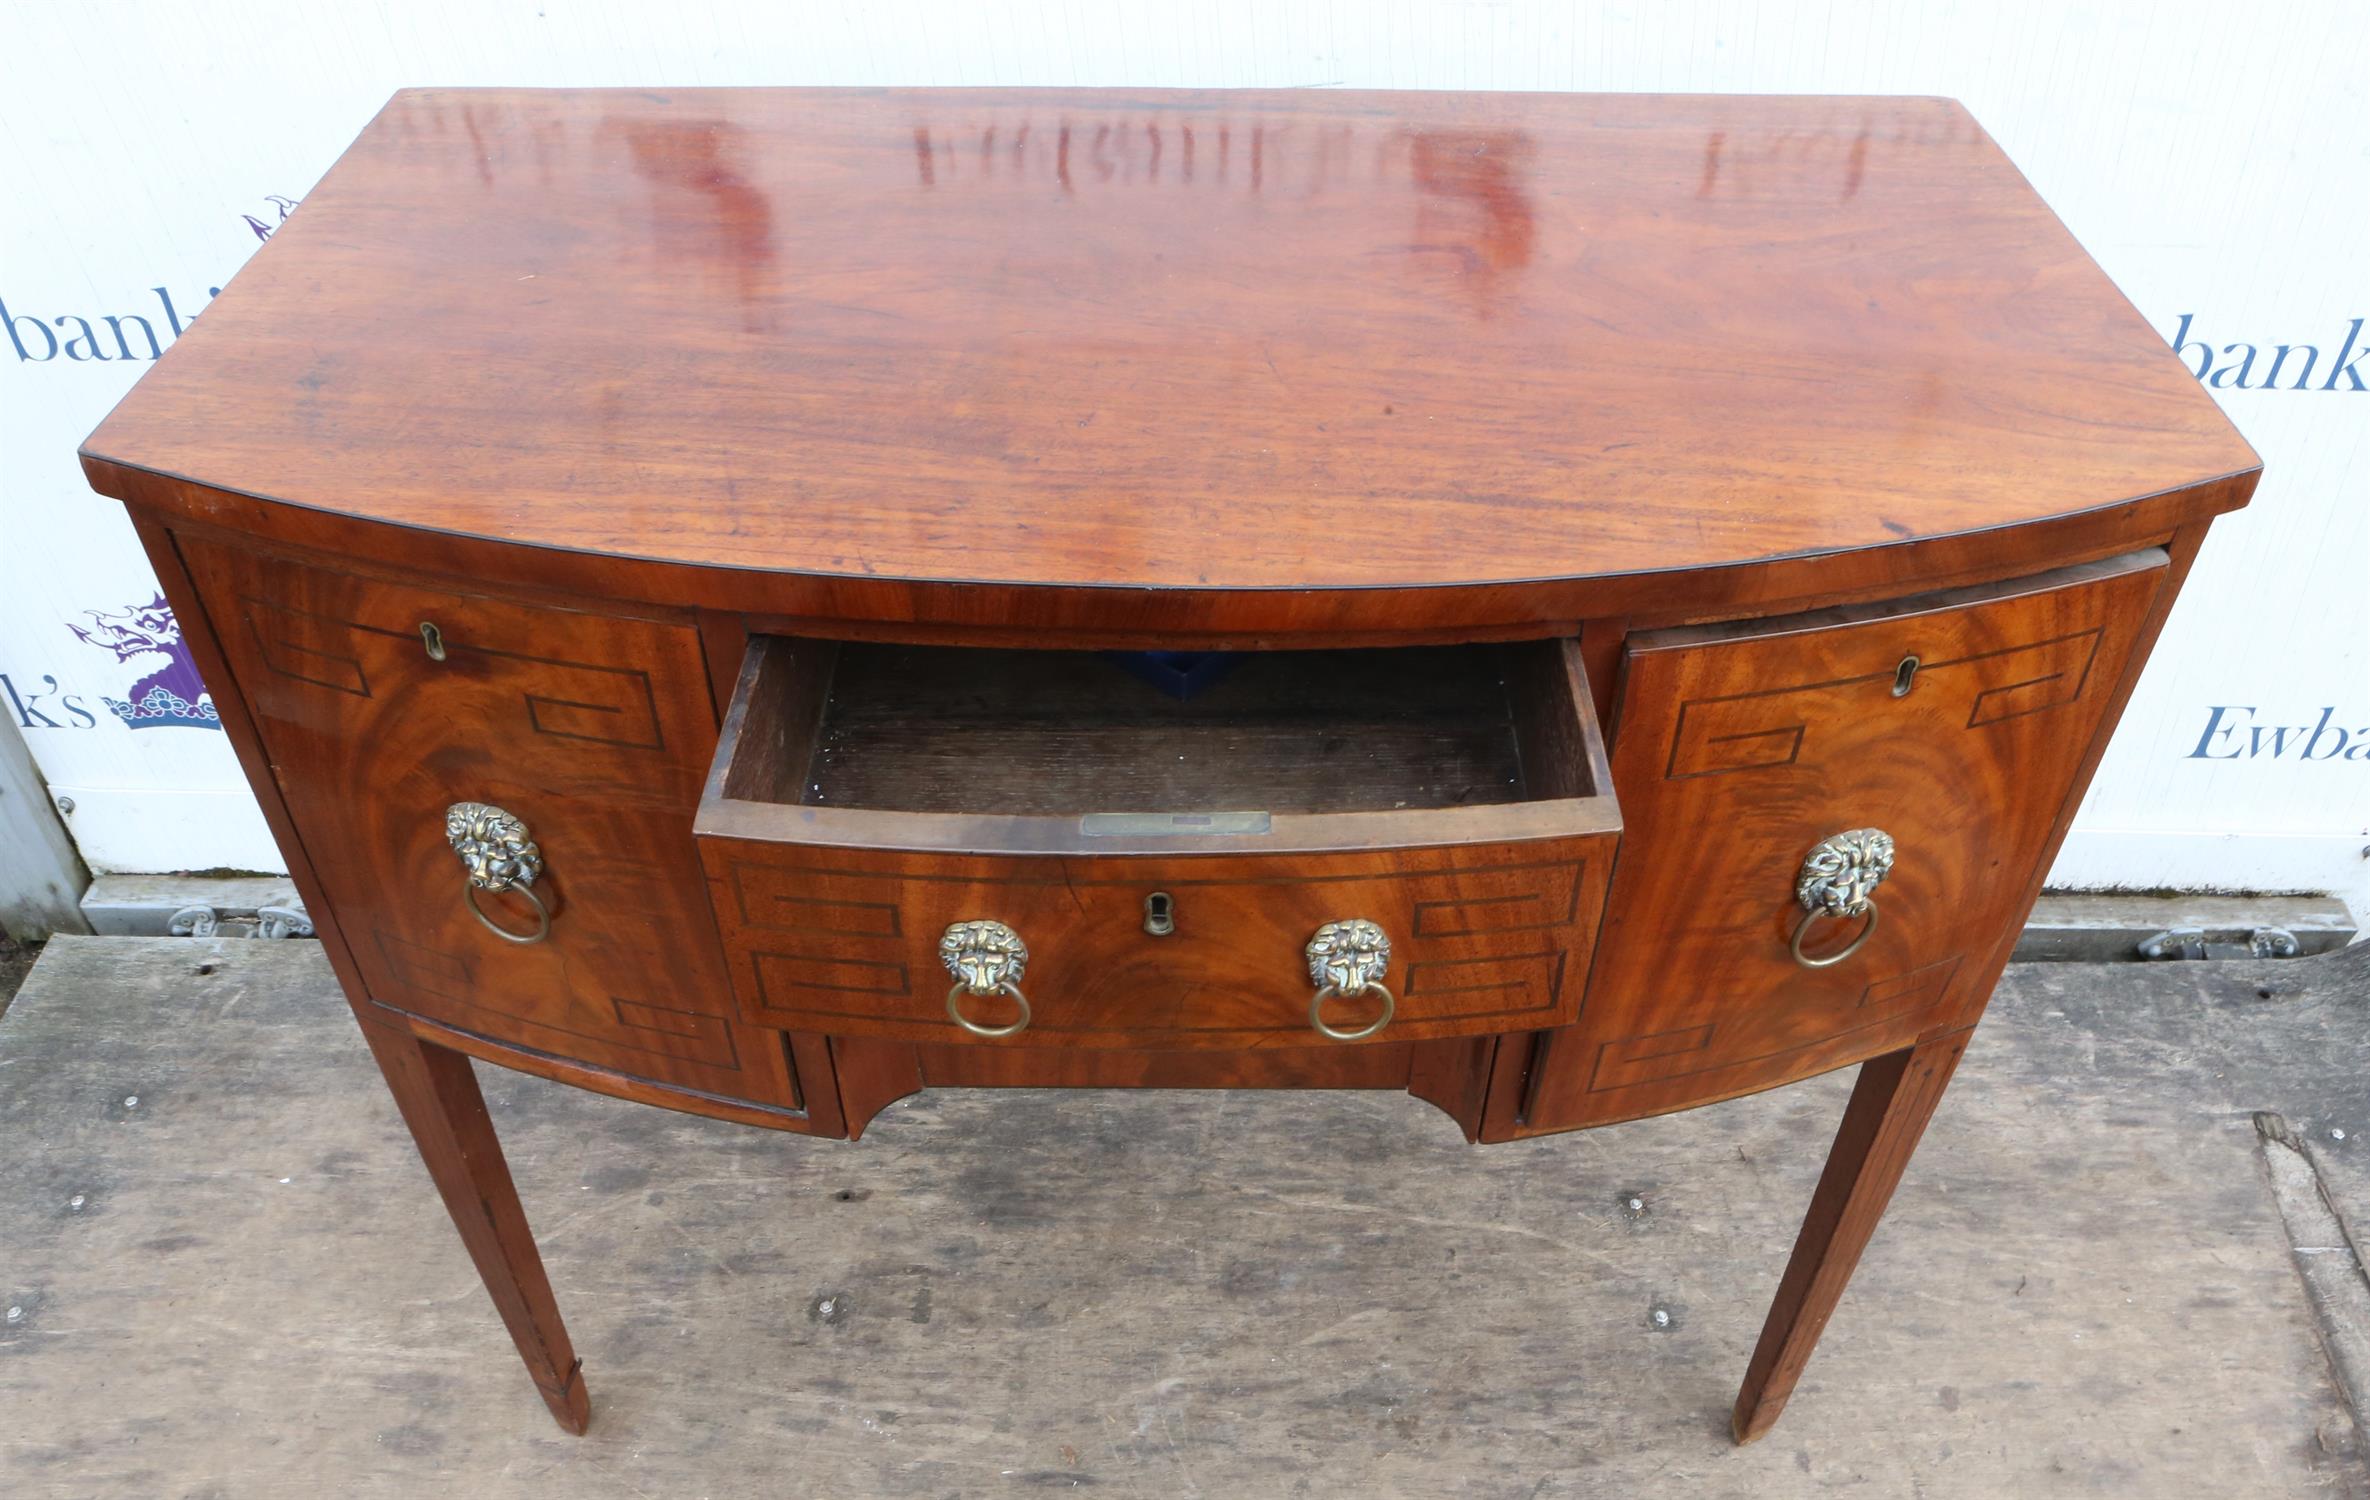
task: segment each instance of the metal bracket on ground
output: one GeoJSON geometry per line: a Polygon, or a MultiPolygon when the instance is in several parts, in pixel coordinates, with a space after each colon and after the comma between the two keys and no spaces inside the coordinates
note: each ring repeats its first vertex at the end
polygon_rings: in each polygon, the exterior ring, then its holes
{"type": "Polygon", "coordinates": [[[283,938],[316,936],[308,915],[300,907],[263,907],[253,912],[225,913],[207,905],[194,905],[176,912],[168,921],[168,933],[173,936],[283,938]]]}

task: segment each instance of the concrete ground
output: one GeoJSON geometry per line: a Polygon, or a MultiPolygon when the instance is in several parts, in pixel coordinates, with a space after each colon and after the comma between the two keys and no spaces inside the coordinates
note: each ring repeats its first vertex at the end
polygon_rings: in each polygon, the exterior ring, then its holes
{"type": "Polygon", "coordinates": [[[977,1496],[1091,1489],[1127,1496],[2249,1497],[2370,1495],[2362,1445],[2339,1374],[2359,1267],[2370,1203],[2370,951],[2285,962],[2015,968],[1787,1415],[1761,1445],[1731,1447],[1726,1412],[1842,1102],[1848,1075],[1682,1116],[1521,1145],[1470,1149],[1429,1105],[1387,1095],[935,1093],[893,1109],[855,1146],[713,1124],[480,1068],[593,1392],[592,1434],[571,1440],[548,1421],[441,1210],[312,943],[67,937],[52,941],[0,1028],[0,1494],[34,1496],[977,1496]],[[2262,1143],[2255,1110],[2282,1112],[2302,1150],[2262,1143]]]}

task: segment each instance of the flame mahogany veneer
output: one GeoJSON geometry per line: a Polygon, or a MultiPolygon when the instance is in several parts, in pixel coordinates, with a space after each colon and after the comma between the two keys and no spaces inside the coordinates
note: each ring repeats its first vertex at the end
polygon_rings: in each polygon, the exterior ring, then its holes
{"type": "MultiPolygon", "coordinates": [[[[1736,1406],[1740,1439],[1775,1421],[1958,1058],[2210,520],[2252,494],[2257,459],[1967,113],[1950,100],[1128,91],[485,91],[404,91],[83,447],[92,486],[125,502],[422,1156],[552,1412],[583,1431],[587,1392],[467,1059],[746,1124],[852,1139],[888,1100],[933,1085],[1411,1089],[1484,1143],[1671,1111],[1859,1064],[1858,1083],[1736,1406]],[[470,915],[444,816],[465,800],[515,812],[541,848],[548,939],[505,943],[470,915]],[[1825,838],[1884,830],[1898,855],[1864,946],[1823,968],[1796,962],[1797,871],[1825,838]],[[1371,1039],[1338,1043],[1309,1029],[1308,934],[1350,916],[1386,929],[1398,1014],[1371,1039]],[[1030,1029],[987,1040],[948,1019],[938,933],[975,917],[1010,922],[1029,943],[1030,1029]],[[1179,703],[1092,653],[1145,648],[1255,652],[1179,703]]],[[[525,932],[536,918],[516,893],[480,893],[489,917],[525,932]]],[[[1832,957],[1858,923],[1805,928],[1807,958],[1832,957]]]]}

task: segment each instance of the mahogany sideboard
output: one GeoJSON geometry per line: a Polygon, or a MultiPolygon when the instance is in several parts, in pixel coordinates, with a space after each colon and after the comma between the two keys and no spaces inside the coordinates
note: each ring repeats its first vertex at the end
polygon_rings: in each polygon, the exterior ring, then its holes
{"type": "Polygon", "coordinates": [[[1949,1078],[2211,519],[2250,498],[2259,461],[1966,111],[1945,99],[1081,91],[461,91],[401,92],[82,449],[90,483],[127,506],[385,1079],[538,1389],[569,1431],[588,1422],[587,1390],[473,1076],[473,1059],[692,1114],[851,1140],[885,1103],[925,1087],[1404,1088],[1485,1144],[1678,1110],[1857,1065],[1859,1077],[1735,1408],[1741,1440],[1775,1421],[1949,1078]]]}

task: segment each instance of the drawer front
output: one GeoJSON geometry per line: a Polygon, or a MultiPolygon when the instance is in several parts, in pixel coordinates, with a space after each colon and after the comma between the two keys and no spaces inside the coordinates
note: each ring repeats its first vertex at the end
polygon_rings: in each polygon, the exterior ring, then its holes
{"type": "MultiPolygon", "coordinates": [[[[736,1023],[689,827],[714,739],[714,714],[696,634],[687,627],[510,603],[346,574],[184,537],[180,547],[269,754],[276,780],[374,1000],[498,1041],[665,1083],[795,1110],[799,1092],[780,1038],[736,1023]],[[547,940],[509,943],[485,929],[465,902],[464,868],[446,838],[446,808],[461,800],[493,804],[521,818],[547,864],[534,886],[552,910],[547,940]]],[[[534,930],[534,911],[515,894],[482,897],[488,915],[518,931],[534,930]]]]}
{"type": "MultiPolygon", "coordinates": [[[[1561,1025],[1573,1016],[1603,898],[1614,834],[1451,848],[1257,856],[969,856],[827,849],[712,837],[702,840],[743,1014],[766,1025],[923,1042],[982,1041],[951,1021],[938,941],[949,924],[986,918],[1011,926],[1028,946],[1023,989],[1033,1018],[1008,1044],[1169,1049],[1337,1044],[1310,1027],[1312,993],[1303,947],[1325,922],[1361,917],[1381,925],[1392,945],[1385,983],[1396,997],[1396,1017],[1370,1039],[1380,1044],[1561,1025]],[[1172,931],[1148,933],[1146,899],[1166,894],[1172,931]]],[[[1323,1016],[1336,1029],[1357,1029],[1377,1014],[1367,1001],[1330,1002],[1323,1016]]],[[[992,1027],[1017,1018],[1008,999],[964,997],[971,1018],[992,1027]]]]}
{"type": "MultiPolygon", "coordinates": [[[[1976,1014],[2020,922],[2054,829],[2126,670],[2136,634],[2165,578],[2164,554],[2152,551],[2024,581],[1873,608],[1633,636],[1627,649],[1612,773],[1628,831],[1580,1024],[1543,1038],[1523,1079],[1502,1070],[1490,1102],[1493,1135],[1557,1129],[1656,1112],[1771,1086],[1897,1048],[1932,1026],[1976,1014]],[[1798,963],[1790,945],[1806,913],[1795,892],[1806,856],[1826,838],[1871,827],[1891,835],[1896,862],[1873,894],[1877,924],[1857,951],[1825,968],[1798,963]]],[[[1819,917],[1804,934],[1807,957],[1832,957],[1862,930],[1860,921],[1819,917]]]]}

